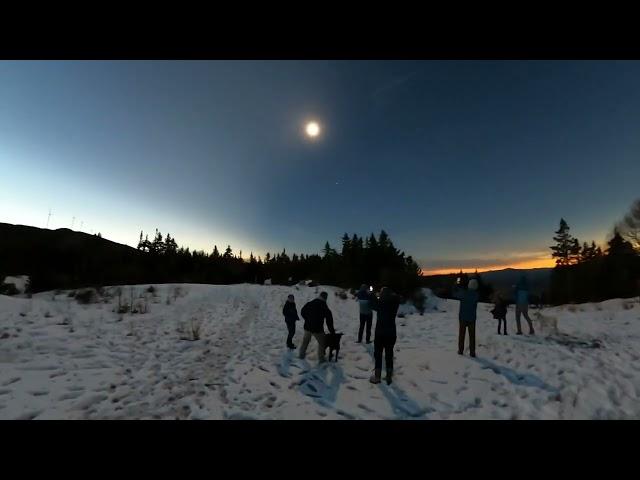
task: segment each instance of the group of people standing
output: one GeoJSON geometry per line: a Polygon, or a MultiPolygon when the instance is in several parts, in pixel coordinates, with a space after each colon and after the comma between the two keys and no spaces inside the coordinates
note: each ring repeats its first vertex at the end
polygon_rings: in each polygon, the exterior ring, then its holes
{"type": "MultiPolygon", "coordinates": [[[[359,304],[360,314],[360,325],[357,343],[361,343],[366,328],[366,342],[370,345],[373,319],[373,312],[377,311],[377,320],[374,335],[374,373],[370,379],[371,383],[380,383],[382,371],[382,358],[384,354],[386,369],[386,381],[388,385],[392,382],[393,370],[393,350],[397,339],[395,319],[402,299],[387,287],[381,289],[379,296],[368,290],[367,286],[363,284],[357,293],[356,298],[359,304]]],[[[305,304],[300,312],[304,320],[304,336],[299,352],[299,358],[304,359],[311,337],[315,338],[318,344],[318,358],[319,364],[325,362],[325,342],[324,325],[325,321],[330,333],[335,333],[332,313],[327,304],[328,294],[322,291],[317,298],[305,304]]],[[[287,347],[292,350],[297,349],[292,340],[295,333],[295,323],[300,319],[296,307],[294,296],[289,295],[282,311],[288,330],[287,347]]]]}
{"type": "MultiPolygon", "coordinates": [[[[396,318],[402,299],[386,286],[381,289],[379,295],[375,294],[363,284],[355,296],[359,305],[360,321],[357,343],[362,343],[364,335],[367,344],[371,344],[371,335],[373,320],[373,311],[377,312],[377,319],[374,334],[374,372],[369,381],[376,384],[381,382],[383,354],[385,359],[387,384],[392,384],[394,348],[397,339],[396,318]]],[[[327,304],[328,293],[323,291],[317,298],[305,304],[300,312],[304,320],[304,333],[298,356],[303,360],[312,337],[316,339],[318,346],[318,363],[325,363],[325,342],[324,323],[330,332],[334,334],[333,315],[327,304]]],[[[468,331],[470,356],[476,357],[476,331],[477,305],[479,301],[478,284],[477,279],[471,279],[465,288],[458,284],[454,287],[453,296],[460,300],[459,319],[458,354],[464,355],[465,338],[468,331]]],[[[517,334],[522,335],[520,319],[523,315],[528,322],[529,334],[535,334],[532,322],[528,314],[529,290],[526,278],[524,275],[514,287],[514,296],[516,307],[516,316],[517,334]]],[[[296,321],[300,320],[293,295],[289,295],[282,311],[288,330],[287,347],[292,350],[297,349],[293,342],[296,321]]],[[[494,301],[495,305],[491,312],[498,321],[498,335],[503,328],[507,336],[506,318],[508,303],[501,294],[496,294],[494,301]]]]}
{"type": "MultiPolygon", "coordinates": [[[[475,358],[477,305],[479,300],[477,279],[471,279],[468,283],[466,290],[458,285],[454,288],[453,296],[460,300],[459,319],[458,354],[463,355],[464,351],[466,333],[468,330],[470,356],[475,358]]],[[[529,334],[534,335],[535,333],[532,322],[528,314],[529,298],[529,287],[526,277],[522,276],[514,288],[514,294],[517,334],[522,336],[521,315],[525,318],[529,327],[529,334]]],[[[498,320],[498,334],[503,333],[507,335],[506,317],[508,309],[508,302],[499,291],[494,296],[494,307],[491,311],[494,318],[498,320]]]]}

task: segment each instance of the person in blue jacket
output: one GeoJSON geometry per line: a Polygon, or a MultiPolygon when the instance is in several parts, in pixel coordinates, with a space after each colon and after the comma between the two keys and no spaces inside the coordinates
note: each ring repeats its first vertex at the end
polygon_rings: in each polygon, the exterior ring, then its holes
{"type": "Polygon", "coordinates": [[[467,289],[462,289],[457,286],[454,288],[453,295],[460,300],[459,323],[458,354],[463,356],[466,331],[468,330],[469,334],[469,342],[470,356],[475,358],[476,335],[475,337],[476,325],[476,318],[477,306],[479,299],[479,295],[477,291],[479,282],[475,279],[471,279],[468,284],[467,289]]]}
{"type": "Polygon", "coordinates": [[[534,335],[535,333],[532,322],[528,314],[529,298],[529,288],[526,276],[523,275],[514,288],[514,293],[516,308],[516,316],[517,334],[522,336],[521,323],[520,318],[523,314],[528,323],[529,329],[529,334],[534,335]]]}

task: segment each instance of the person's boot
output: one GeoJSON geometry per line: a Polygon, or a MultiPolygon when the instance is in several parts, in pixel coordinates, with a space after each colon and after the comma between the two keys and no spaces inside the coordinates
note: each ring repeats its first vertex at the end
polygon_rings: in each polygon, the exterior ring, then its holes
{"type": "Polygon", "coordinates": [[[388,369],[386,373],[386,379],[385,379],[388,385],[390,385],[392,382],[392,377],[393,371],[392,369],[388,369]]]}
{"type": "Polygon", "coordinates": [[[379,384],[381,381],[381,369],[375,369],[374,374],[371,376],[369,381],[374,384],[379,384]]]}
{"type": "Polygon", "coordinates": [[[474,351],[470,353],[470,357],[471,357],[475,358],[476,356],[475,351],[474,351]]]}

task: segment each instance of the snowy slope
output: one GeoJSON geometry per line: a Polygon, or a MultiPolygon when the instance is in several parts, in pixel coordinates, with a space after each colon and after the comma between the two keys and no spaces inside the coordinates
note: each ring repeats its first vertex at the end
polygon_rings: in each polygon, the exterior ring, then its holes
{"type": "MultiPolygon", "coordinates": [[[[82,306],[65,294],[41,293],[30,299],[0,296],[0,419],[156,418],[161,419],[505,419],[640,418],[640,303],[623,300],[548,309],[543,314],[559,318],[559,336],[515,336],[513,309],[508,313],[510,336],[498,336],[487,305],[479,305],[478,336],[478,359],[456,355],[458,301],[430,298],[431,306],[424,315],[410,314],[398,320],[398,341],[396,351],[396,380],[391,386],[368,383],[373,366],[372,345],[355,344],[359,311],[354,299],[342,300],[333,294],[339,289],[326,287],[337,330],[345,332],[339,363],[317,366],[314,339],[304,362],[285,349],[286,329],[280,313],[287,294],[294,293],[299,308],[321,290],[314,287],[177,285],[160,285],[154,294],[146,293],[147,285],[123,288],[122,301],[132,296],[148,306],[147,314],[118,314],[114,289],[97,303],[82,306]],[[201,324],[200,341],[183,340],[191,323],[201,324]]],[[[299,322],[294,344],[300,345],[302,326],[299,322]]]]}

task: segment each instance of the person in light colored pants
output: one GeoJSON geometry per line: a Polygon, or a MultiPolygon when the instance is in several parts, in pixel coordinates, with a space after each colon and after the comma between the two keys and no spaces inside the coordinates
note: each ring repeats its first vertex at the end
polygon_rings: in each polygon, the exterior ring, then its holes
{"type": "Polygon", "coordinates": [[[306,355],[306,351],[313,335],[316,340],[318,344],[318,359],[319,363],[325,362],[325,333],[313,333],[305,329],[299,353],[299,358],[304,359],[306,355]]]}
{"type": "Polygon", "coordinates": [[[529,329],[529,333],[533,335],[535,333],[532,322],[528,314],[528,304],[525,303],[521,304],[516,304],[516,314],[517,334],[522,335],[521,324],[521,316],[522,314],[528,323],[529,329]]]}

